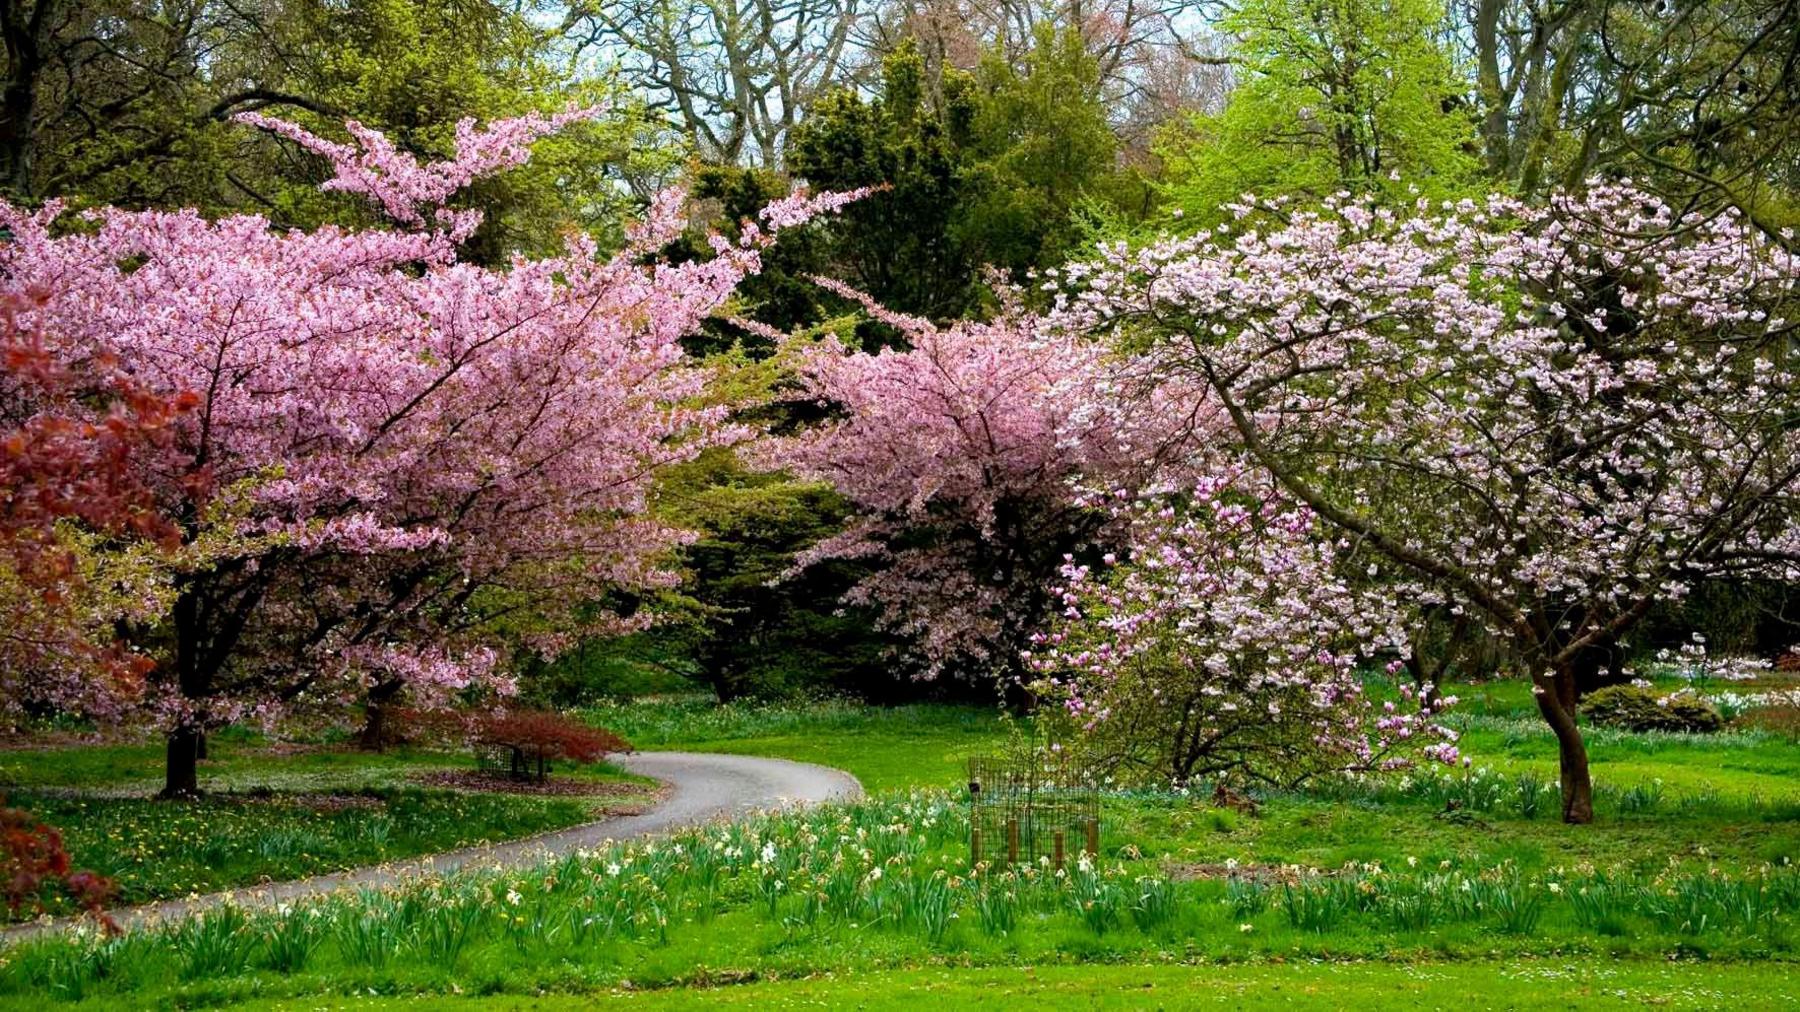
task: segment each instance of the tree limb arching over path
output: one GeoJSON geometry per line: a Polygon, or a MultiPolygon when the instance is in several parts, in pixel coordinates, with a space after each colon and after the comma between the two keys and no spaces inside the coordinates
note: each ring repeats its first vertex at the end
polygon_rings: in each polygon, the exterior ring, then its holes
{"type": "MultiPolygon", "coordinates": [[[[271,905],[348,889],[383,886],[404,879],[468,869],[520,867],[616,841],[666,833],[714,821],[729,821],[756,813],[856,799],[864,793],[860,783],[850,773],[827,767],[781,759],[709,753],[643,752],[609,758],[631,772],[656,779],[669,788],[667,797],[643,813],[606,818],[514,841],[465,848],[348,871],[207,894],[193,898],[159,902],[115,911],[114,918],[124,928],[185,916],[231,900],[244,905],[271,905]]],[[[72,918],[14,926],[0,935],[8,943],[70,926],[72,918]]]]}

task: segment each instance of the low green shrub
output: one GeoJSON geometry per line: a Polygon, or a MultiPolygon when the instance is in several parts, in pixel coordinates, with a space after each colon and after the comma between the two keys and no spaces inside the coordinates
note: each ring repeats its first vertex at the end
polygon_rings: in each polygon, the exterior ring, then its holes
{"type": "Polygon", "coordinates": [[[1594,724],[1634,731],[1657,731],[1699,733],[1710,733],[1723,729],[1724,719],[1710,704],[1693,694],[1680,692],[1662,695],[1649,688],[1633,685],[1617,685],[1601,689],[1589,695],[1583,703],[1583,712],[1594,724]]]}

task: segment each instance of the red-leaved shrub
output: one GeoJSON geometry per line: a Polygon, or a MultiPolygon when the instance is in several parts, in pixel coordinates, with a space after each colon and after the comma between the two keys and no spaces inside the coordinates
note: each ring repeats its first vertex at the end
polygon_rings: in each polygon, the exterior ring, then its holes
{"type": "Polygon", "coordinates": [[[393,724],[400,739],[417,744],[470,744],[511,748],[536,758],[594,762],[611,752],[632,751],[629,742],[610,730],[596,727],[552,711],[514,709],[500,712],[482,712],[405,710],[395,714],[393,724]]]}
{"type": "Polygon", "coordinates": [[[609,752],[631,751],[631,746],[622,737],[608,730],[592,726],[551,711],[514,710],[502,713],[481,714],[475,718],[472,737],[477,743],[510,747],[549,759],[567,759],[583,763],[597,761],[609,752]]]}
{"type": "Polygon", "coordinates": [[[4,880],[5,898],[9,908],[15,914],[28,903],[41,911],[46,886],[59,888],[82,909],[92,914],[110,931],[117,927],[103,910],[115,887],[111,880],[87,870],[75,870],[59,831],[22,809],[0,806],[0,873],[4,880]]]}

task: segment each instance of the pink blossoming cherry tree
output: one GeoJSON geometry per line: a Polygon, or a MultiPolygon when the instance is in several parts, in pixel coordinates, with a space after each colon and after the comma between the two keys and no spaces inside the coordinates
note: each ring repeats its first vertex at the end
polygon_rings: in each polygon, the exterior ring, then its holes
{"type": "Polygon", "coordinates": [[[512,628],[534,647],[553,652],[581,633],[626,622],[585,608],[609,589],[667,584],[661,556],[682,535],[643,517],[646,492],[658,468],[735,434],[718,408],[696,406],[704,379],[684,361],[679,342],[753,270],[774,233],[855,196],[795,197],[771,207],[734,242],[716,238],[713,259],[674,265],[655,256],[684,226],[681,193],[662,194],[617,254],[602,258],[588,239],[572,235],[562,255],[490,269],[458,261],[457,245],[478,223],[474,212],[446,210],[442,202],[472,178],[524,162],[533,140],[591,112],[461,125],[454,159],[424,164],[353,123],[350,144],[329,143],[287,123],[246,117],[328,158],[336,170],[328,187],[371,199],[403,227],[397,230],[278,232],[258,215],[209,221],[192,212],[103,210],[66,224],[57,203],[35,211],[0,205],[11,240],[0,244],[0,293],[47,293],[19,314],[26,326],[59,336],[59,355],[109,358],[149,390],[191,393],[195,406],[170,423],[173,437],[139,451],[135,464],[179,530],[170,609],[132,632],[158,659],[146,700],[168,729],[166,794],[196,792],[196,753],[206,728],[292,710],[398,697],[429,707],[464,691],[509,691],[496,628],[512,628]]]}
{"type": "Polygon", "coordinates": [[[883,625],[906,641],[924,679],[944,674],[1014,683],[1028,673],[1022,655],[1053,604],[1048,589],[1065,554],[1104,536],[1113,518],[1082,500],[1077,482],[1104,478],[1126,488],[1154,473],[1187,429],[1169,412],[1135,410],[1131,380],[1097,342],[1043,328],[1041,319],[1015,310],[991,322],[959,322],[945,327],[883,309],[853,290],[823,281],[901,333],[907,346],[869,354],[829,340],[802,356],[801,395],[833,407],[838,417],[773,446],[769,461],[830,483],[858,509],[849,528],[799,556],[803,566],[828,558],[866,558],[876,569],[847,595],[849,602],[877,607],[883,625]]]}

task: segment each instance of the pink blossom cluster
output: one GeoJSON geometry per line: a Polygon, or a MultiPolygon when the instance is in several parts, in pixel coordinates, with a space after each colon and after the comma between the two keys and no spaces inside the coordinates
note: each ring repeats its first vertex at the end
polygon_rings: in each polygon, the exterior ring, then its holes
{"type": "MultiPolygon", "coordinates": [[[[427,212],[440,212],[445,201],[478,178],[527,162],[533,142],[576,122],[594,119],[605,111],[602,107],[575,107],[554,115],[531,114],[497,121],[481,128],[472,117],[461,120],[455,130],[455,156],[445,161],[421,164],[414,156],[398,149],[388,137],[353,120],[344,124],[354,143],[345,144],[321,138],[297,124],[255,112],[238,113],[234,121],[263,128],[329,160],[336,174],[321,188],[367,197],[398,223],[423,224],[427,212]]],[[[472,229],[476,220],[463,217],[465,229],[472,229]]]]}
{"type": "Polygon", "coordinates": [[[1109,518],[1085,505],[1076,483],[1102,474],[1123,486],[1153,471],[1164,447],[1189,420],[1134,404],[1135,379],[1096,342],[1040,327],[1040,320],[1016,312],[991,322],[962,322],[946,327],[885,310],[848,288],[821,278],[821,283],[864,304],[873,316],[901,332],[908,346],[872,354],[849,350],[832,338],[805,353],[800,370],[804,395],[834,407],[842,417],[773,446],[767,459],[832,484],[859,509],[851,527],[800,555],[800,566],[838,557],[876,560],[879,568],[850,592],[848,603],[876,607],[885,627],[907,638],[926,678],[948,670],[971,677],[1016,674],[1018,651],[1043,614],[1045,590],[1063,552],[1099,534],[1109,518]]]}

